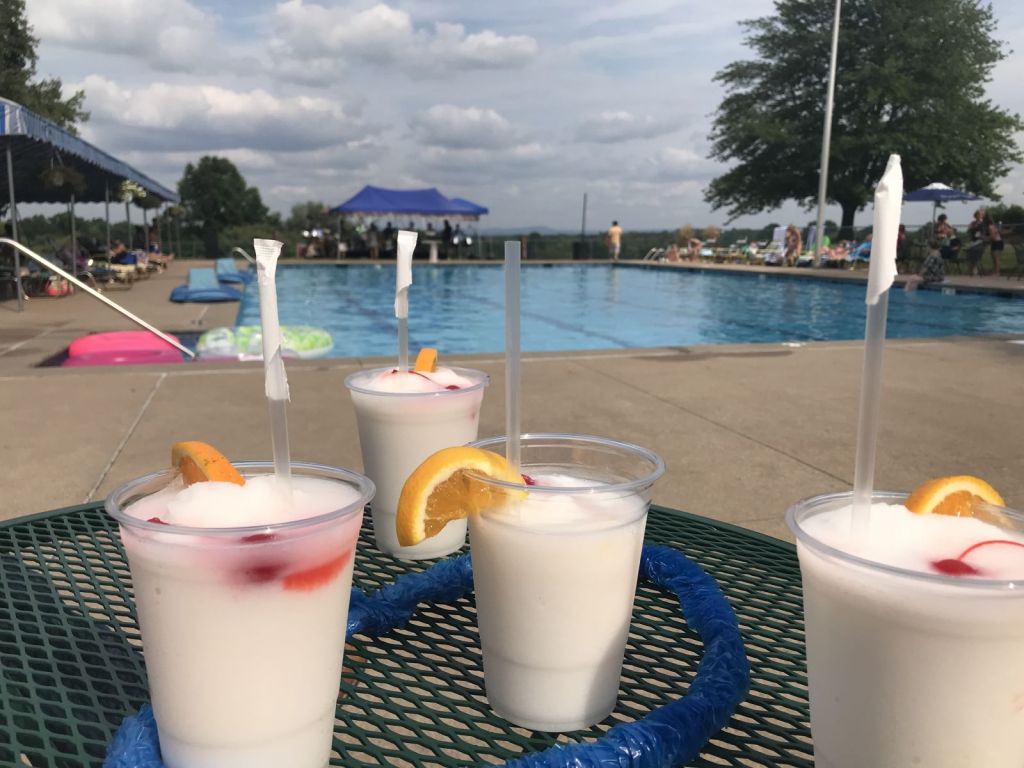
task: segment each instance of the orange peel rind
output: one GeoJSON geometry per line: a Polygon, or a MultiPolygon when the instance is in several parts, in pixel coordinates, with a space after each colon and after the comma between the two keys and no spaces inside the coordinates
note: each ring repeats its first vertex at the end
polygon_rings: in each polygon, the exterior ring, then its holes
{"type": "Polygon", "coordinates": [[[922,484],[912,492],[905,502],[905,506],[911,511],[918,514],[940,514],[961,517],[973,517],[978,504],[989,504],[1001,507],[1006,506],[1003,497],[986,481],[977,477],[966,475],[935,478],[922,484]]]}
{"type": "Polygon", "coordinates": [[[439,533],[448,522],[468,516],[504,503],[509,499],[526,493],[489,484],[472,476],[477,474],[511,483],[522,484],[524,479],[502,456],[482,449],[462,446],[442,449],[429,457],[415,469],[406,481],[400,495],[396,519],[396,531],[399,543],[403,546],[414,545],[439,533]]]}
{"type": "Polygon", "coordinates": [[[417,356],[414,367],[414,371],[425,373],[436,371],[438,355],[437,349],[428,347],[420,350],[417,356]]]}
{"type": "Polygon", "coordinates": [[[187,486],[197,482],[216,481],[245,485],[245,480],[227,458],[215,448],[200,441],[181,441],[173,444],[171,452],[172,469],[179,473],[187,486]]]}

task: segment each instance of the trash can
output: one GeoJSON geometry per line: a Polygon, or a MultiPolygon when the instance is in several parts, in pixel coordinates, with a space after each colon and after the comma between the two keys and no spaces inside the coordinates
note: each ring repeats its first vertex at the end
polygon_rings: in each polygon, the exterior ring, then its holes
{"type": "Polygon", "coordinates": [[[585,260],[591,258],[590,249],[590,243],[586,241],[576,241],[572,243],[572,260],[585,260]]]}

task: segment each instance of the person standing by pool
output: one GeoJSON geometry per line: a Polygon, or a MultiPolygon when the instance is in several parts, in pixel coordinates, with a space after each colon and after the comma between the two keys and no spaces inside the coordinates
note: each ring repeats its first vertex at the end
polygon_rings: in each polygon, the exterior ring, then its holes
{"type": "Polygon", "coordinates": [[[986,228],[985,221],[987,214],[986,208],[980,208],[975,211],[973,219],[968,227],[968,233],[970,237],[970,244],[967,250],[967,258],[971,265],[972,274],[976,276],[978,273],[978,267],[983,253],[986,240],[985,235],[986,228]]]}
{"type": "Polygon", "coordinates": [[[623,231],[618,222],[613,220],[612,225],[608,230],[606,234],[606,242],[611,260],[618,261],[621,249],[621,239],[623,231]]]}
{"type": "MultiPolygon", "coordinates": [[[[989,243],[993,266],[993,276],[1000,277],[1000,260],[1004,245],[999,225],[986,211],[983,222],[983,239],[989,243]]],[[[977,267],[975,267],[974,274],[977,275],[977,267]]]]}
{"type": "Polygon", "coordinates": [[[802,249],[802,240],[800,232],[795,225],[791,224],[786,229],[784,244],[785,242],[784,262],[786,267],[791,267],[795,266],[802,249]]]}

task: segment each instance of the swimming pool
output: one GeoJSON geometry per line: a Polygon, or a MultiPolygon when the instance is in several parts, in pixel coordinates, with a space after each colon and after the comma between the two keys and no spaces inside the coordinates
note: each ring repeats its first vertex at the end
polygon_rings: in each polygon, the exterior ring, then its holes
{"type": "MultiPolygon", "coordinates": [[[[525,351],[579,350],[760,342],[791,342],[863,338],[865,313],[863,284],[766,275],[589,265],[522,265],[522,344],[525,351]]],[[[281,323],[320,326],[332,332],[336,357],[386,355],[395,351],[394,265],[284,266],[277,271],[281,323]]],[[[445,353],[500,352],[504,345],[502,265],[432,265],[416,263],[410,297],[410,349],[433,346],[445,353]]],[[[892,338],[1024,333],[1024,300],[977,294],[894,290],[890,299],[888,333],[892,338]]],[[[259,324],[258,288],[250,284],[239,309],[238,324],[259,324]]]]}

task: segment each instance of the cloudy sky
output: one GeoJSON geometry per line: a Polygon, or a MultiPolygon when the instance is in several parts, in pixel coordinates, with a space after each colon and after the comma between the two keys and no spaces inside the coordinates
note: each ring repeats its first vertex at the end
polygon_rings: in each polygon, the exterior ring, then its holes
{"type": "MultiPolygon", "coordinates": [[[[468,197],[491,208],[486,227],[578,227],[583,192],[588,192],[591,228],[617,217],[628,230],[722,223],[726,214],[711,211],[702,198],[703,187],[721,168],[707,159],[709,120],[723,93],[711,78],[726,63],[746,56],[738,21],[771,13],[772,0],[601,0],[518,0],[514,3],[471,0],[98,0],[27,0],[29,19],[41,41],[39,71],[86,91],[86,108],[93,114],[82,135],[173,188],[187,162],[210,152],[231,158],[272,209],[287,212],[294,203],[310,199],[339,204],[366,183],[395,187],[437,186],[447,195],[468,197]]],[[[1017,84],[1024,52],[1011,55],[996,71],[988,94],[1002,105],[1024,115],[1024,93],[1017,84]]],[[[1024,31],[1024,6],[1016,0],[993,0],[1003,40],[1020,40],[1024,31]]],[[[739,225],[810,217],[791,204],[776,212],[740,219],[739,225]]],[[[1011,201],[1024,202],[1024,171],[1016,169],[1001,190],[1011,201]]],[[[931,213],[921,206],[906,218],[923,221],[931,213]]]]}

